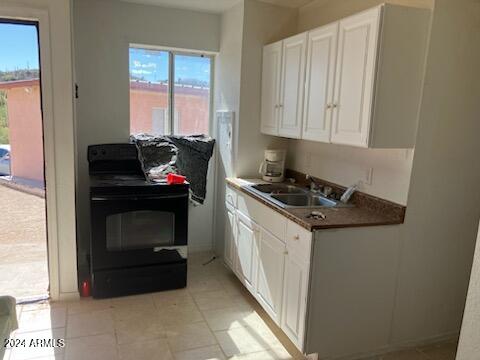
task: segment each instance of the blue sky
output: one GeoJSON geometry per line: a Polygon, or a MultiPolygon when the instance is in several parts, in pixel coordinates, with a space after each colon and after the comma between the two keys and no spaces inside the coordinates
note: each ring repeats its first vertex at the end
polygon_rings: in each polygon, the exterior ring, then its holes
{"type": "Polygon", "coordinates": [[[22,68],[39,69],[38,54],[37,30],[35,26],[31,25],[10,24],[0,23],[0,71],[13,70],[17,68],[22,68]]]}
{"type": "MultiPolygon", "coordinates": [[[[147,81],[156,82],[163,81],[168,78],[168,52],[164,51],[140,49],[131,47],[129,63],[131,75],[138,77],[144,77],[147,81]]],[[[209,83],[210,79],[210,59],[207,57],[175,55],[175,80],[189,78],[209,83]]]]}

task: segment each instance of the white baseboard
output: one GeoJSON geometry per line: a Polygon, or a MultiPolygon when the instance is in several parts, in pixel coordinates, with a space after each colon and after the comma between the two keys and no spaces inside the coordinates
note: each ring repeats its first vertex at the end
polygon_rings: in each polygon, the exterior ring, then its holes
{"type": "Polygon", "coordinates": [[[50,300],[55,301],[64,301],[79,300],[80,298],[79,292],[69,292],[67,293],[60,293],[58,297],[59,298],[53,298],[50,300]]]}
{"type": "Polygon", "coordinates": [[[188,247],[188,252],[191,253],[206,252],[210,251],[213,252],[212,245],[210,244],[203,244],[193,245],[189,244],[188,247]]]}
{"type": "Polygon", "coordinates": [[[452,340],[458,338],[460,332],[452,332],[443,334],[418,340],[408,341],[390,345],[374,351],[364,352],[346,356],[334,357],[328,359],[341,360],[356,360],[369,359],[373,357],[385,355],[389,353],[394,352],[420,347],[427,346],[435,343],[452,340]]]}

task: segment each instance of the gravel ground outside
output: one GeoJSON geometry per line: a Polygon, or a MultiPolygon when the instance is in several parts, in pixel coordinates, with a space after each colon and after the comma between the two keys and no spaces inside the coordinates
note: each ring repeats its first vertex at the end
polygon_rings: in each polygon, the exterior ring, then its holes
{"type": "Polygon", "coordinates": [[[46,225],[45,202],[44,198],[13,189],[0,184],[0,295],[11,295],[18,299],[23,299],[35,296],[45,296],[48,292],[47,238],[46,231],[46,225]]]}

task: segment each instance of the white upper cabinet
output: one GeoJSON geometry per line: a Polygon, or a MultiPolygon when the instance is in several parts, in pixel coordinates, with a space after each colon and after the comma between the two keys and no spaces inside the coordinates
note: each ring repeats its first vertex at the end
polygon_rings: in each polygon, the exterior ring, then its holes
{"type": "Polygon", "coordinates": [[[368,147],[371,117],[376,61],[376,52],[381,8],[378,7],[340,21],[339,28],[338,60],[337,62],[335,92],[333,108],[333,120],[331,138],[332,143],[354,145],[368,147]]]}
{"type": "Polygon", "coordinates": [[[307,34],[303,33],[283,40],[282,84],[281,85],[281,101],[279,105],[279,124],[278,135],[286,137],[297,138],[301,138],[303,101],[305,70],[305,59],[307,34]]]}
{"type": "Polygon", "coordinates": [[[305,94],[303,118],[303,125],[302,138],[308,140],[330,142],[330,135],[332,112],[334,89],[334,82],[337,46],[338,24],[335,23],[312,31],[308,32],[306,67],[305,94]]]}
{"type": "Polygon", "coordinates": [[[280,100],[281,70],[282,52],[282,41],[265,46],[263,50],[262,77],[262,93],[261,119],[262,117],[261,129],[262,133],[273,135],[278,135],[278,120],[280,100]]]}
{"type": "MultiPolygon", "coordinates": [[[[382,148],[414,148],[423,82],[430,10],[387,4],[383,4],[328,25],[282,40],[280,86],[280,99],[275,117],[267,111],[277,93],[269,94],[272,65],[272,55],[264,55],[264,70],[262,90],[262,132],[267,134],[361,147],[382,148]]],[[[266,46],[265,50],[274,45],[278,48],[278,43],[266,46]]]]}

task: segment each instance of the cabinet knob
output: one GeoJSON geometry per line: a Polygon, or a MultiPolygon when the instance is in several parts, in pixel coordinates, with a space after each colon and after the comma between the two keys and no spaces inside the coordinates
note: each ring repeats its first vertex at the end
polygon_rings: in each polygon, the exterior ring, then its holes
{"type": "Polygon", "coordinates": [[[329,103],[326,105],[327,109],[328,109],[332,108],[332,104],[329,103]]]}
{"type": "Polygon", "coordinates": [[[298,234],[294,236],[293,237],[294,240],[299,240],[300,238],[298,234]]]}
{"type": "Polygon", "coordinates": [[[278,107],[281,108],[283,107],[283,104],[279,104],[278,107]]]}
{"type": "Polygon", "coordinates": [[[337,108],[338,106],[338,104],[337,103],[333,103],[332,107],[333,105],[333,108],[337,108]]]}
{"type": "Polygon", "coordinates": [[[286,249],[283,253],[284,255],[288,255],[288,251],[286,249]]]}

